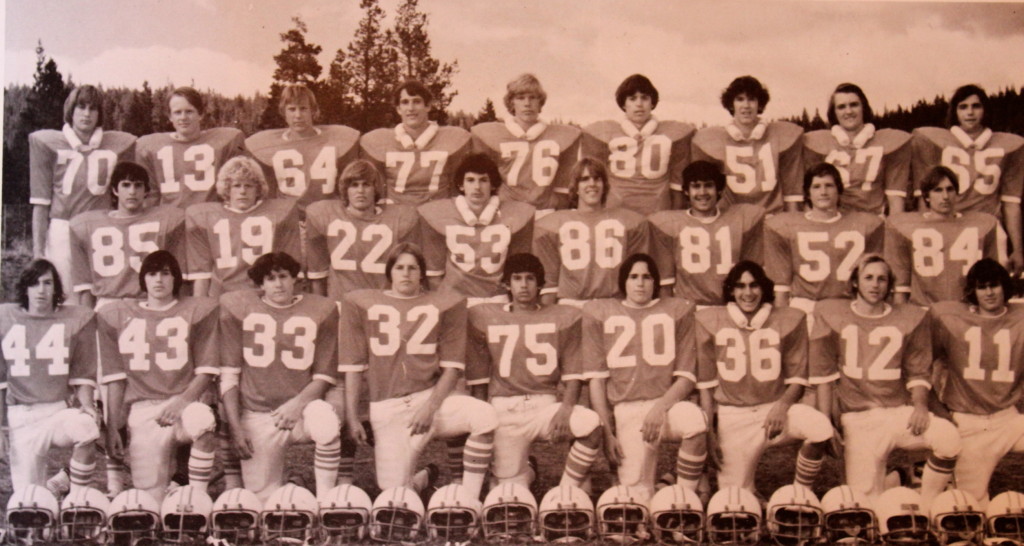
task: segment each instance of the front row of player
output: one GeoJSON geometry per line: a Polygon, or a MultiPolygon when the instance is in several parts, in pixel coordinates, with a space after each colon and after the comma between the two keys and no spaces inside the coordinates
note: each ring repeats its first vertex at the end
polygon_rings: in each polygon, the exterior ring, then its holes
{"type": "Polygon", "coordinates": [[[448,485],[435,491],[426,509],[416,492],[400,486],[383,491],[374,502],[365,491],[351,485],[340,485],[317,497],[304,488],[289,483],[276,490],[264,504],[246,489],[228,489],[215,500],[192,486],[179,487],[159,503],[141,489],[128,489],[110,501],[98,489],[81,488],[60,503],[44,488],[30,485],[8,500],[9,537],[13,543],[138,544],[209,544],[230,545],[303,543],[340,544],[370,540],[393,543],[432,540],[461,543],[479,537],[491,541],[538,540],[551,543],[601,540],[617,543],[756,545],[765,537],[780,545],[839,544],[979,544],[1024,545],[1024,494],[1010,490],[995,497],[984,511],[970,494],[953,488],[937,496],[927,511],[917,491],[902,486],[886,490],[875,503],[845,485],[830,489],[820,501],[811,490],[796,483],[779,487],[764,508],[754,494],[740,487],[726,487],[711,497],[706,510],[696,492],[677,484],[665,487],[648,499],[643,489],[616,485],[601,495],[596,506],[582,489],[563,484],[550,490],[538,504],[526,486],[508,482],[491,490],[483,504],[461,485],[448,485]]]}

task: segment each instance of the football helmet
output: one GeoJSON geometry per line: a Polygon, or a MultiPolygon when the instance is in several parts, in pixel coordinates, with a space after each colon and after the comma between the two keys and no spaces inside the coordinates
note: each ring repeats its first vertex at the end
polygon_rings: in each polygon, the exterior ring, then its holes
{"type": "Polygon", "coordinates": [[[260,544],[259,535],[259,516],[262,511],[262,504],[254,493],[242,488],[234,488],[224,491],[214,502],[210,520],[211,536],[216,539],[224,540],[237,546],[246,546],[260,544]]]}
{"type": "Polygon", "coordinates": [[[879,496],[876,510],[883,544],[910,545],[925,545],[930,544],[931,536],[929,525],[929,519],[922,509],[922,501],[919,493],[909,488],[903,487],[895,487],[885,491],[879,496]]]}
{"type": "Polygon", "coordinates": [[[426,524],[428,535],[431,539],[442,539],[447,542],[465,542],[476,536],[479,529],[479,522],[482,509],[482,503],[468,491],[466,487],[460,484],[451,484],[440,488],[430,498],[426,515],[426,524]]]}
{"type": "Polygon", "coordinates": [[[59,517],[58,542],[74,544],[102,544],[106,539],[104,531],[110,503],[105,494],[95,488],[87,487],[81,487],[70,493],[62,502],[59,517]]]}
{"type": "Polygon", "coordinates": [[[46,542],[56,537],[56,533],[59,510],[58,501],[50,491],[44,487],[30,484],[15,492],[9,499],[7,505],[7,540],[15,544],[39,542],[46,542]]]}
{"type": "Polygon", "coordinates": [[[1005,491],[992,498],[985,512],[986,517],[985,530],[989,539],[1002,539],[1006,541],[1016,541],[1024,544],[1024,494],[1016,491],[1005,491]]]}
{"type": "Polygon", "coordinates": [[[413,542],[421,539],[421,528],[425,512],[423,502],[415,491],[409,488],[401,486],[396,486],[383,491],[373,503],[370,518],[370,537],[375,540],[386,542],[413,542]]]}
{"type": "Polygon", "coordinates": [[[705,518],[703,505],[698,495],[693,491],[679,484],[675,484],[663,488],[652,497],[649,503],[649,509],[654,538],[659,544],[702,544],[704,539],[704,526],[705,518]]]}
{"type": "Polygon", "coordinates": [[[730,486],[716,492],[709,501],[707,509],[707,537],[709,544],[720,545],[755,545],[760,541],[763,512],[759,501],[752,492],[737,486],[730,486]]]}
{"type": "Polygon", "coordinates": [[[264,504],[260,519],[260,532],[264,544],[292,544],[316,538],[318,527],[317,519],[318,505],[316,498],[309,490],[288,482],[273,492],[264,504]]]}
{"type": "Polygon", "coordinates": [[[831,544],[849,544],[853,545],[874,544],[878,542],[878,523],[873,506],[867,496],[862,493],[855,491],[847,485],[840,485],[829,490],[822,499],[821,503],[824,513],[824,524],[826,537],[831,544]]]}
{"type": "Polygon", "coordinates": [[[140,543],[157,544],[160,526],[160,507],[156,500],[144,490],[138,489],[127,489],[118,494],[111,503],[108,513],[108,530],[111,540],[111,544],[118,546],[134,546],[140,543]]]}
{"type": "Polygon", "coordinates": [[[528,488],[522,484],[507,482],[492,489],[486,497],[483,506],[482,525],[484,537],[488,539],[506,539],[534,537],[537,532],[536,518],[538,509],[537,502],[528,488]]]}
{"type": "Polygon", "coordinates": [[[606,490],[599,498],[596,508],[598,534],[602,539],[621,544],[633,544],[645,541],[651,536],[647,528],[649,516],[647,505],[649,498],[646,494],[644,488],[637,486],[632,487],[621,485],[617,485],[606,490]]]}
{"type": "Polygon", "coordinates": [[[161,518],[162,525],[161,542],[171,544],[200,544],[204,542],[208,532],[209,520],[213,507],[213,502],[207,493],[190,485],[186,485],[175,489],[166,496],[161,506],[161,518]]]}
{"type": "Polygon", "coordinates": [[[957,545],[980,544],[983,537],[985,518],[978,501],[965,491],[956,489],[950,489],[941,493],[934,498],[930,507],[930,519],[938,542],[942,545],[957,545]]]}
{"type": "Polygon", "coordinates": [[[559,485],[547,492],[542,499],[539,508],[539,524],[543,540],[549,542],[579,542],[592,539],[594,535],[594,505],[589,496],[580,488],[569,485],[559,485]]]}
{"type": "Polygon", "coordinates": [[[320,525],[325,544],[342,544],[361,541],[365,538],[372,502],[368,494],[360,488],[350,484],[344,484],[332,488],[318,498],[320,525]]]}
{"type": "Polygon", "coordinates": [[[774,542],[782,546],[799,546],[819,542],[822,536],[823,518],[823,511],[816,495],[804,485],[790,484],[778,488],[769,499],[766,515],[767,531],[774,542]]]}

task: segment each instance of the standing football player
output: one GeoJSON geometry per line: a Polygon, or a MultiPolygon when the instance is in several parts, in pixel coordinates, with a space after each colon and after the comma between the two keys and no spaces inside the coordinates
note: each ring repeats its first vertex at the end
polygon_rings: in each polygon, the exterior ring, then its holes
{"type": "Polygon", "coordinates": [[[768,214],[782,211],[784,201],[787,210],[796,210],[802,198],[800,194],[800,178],[802,167],[802,129],[794,124],[782,121],[767,122],[760,119],[770,97],[767,89],[753,76],[741,76],[732,81],[721,95],[721,105],[732,115],[732,123],[722,127],[711,127],[699,130],[693,138],[693,160],[709,160],[721,165],[726,175],[726,190],[722,197],[722,207],[726,208],[735,203],[745,203],[761,206],[768,214]]]}
{"type": "Polygon", "coordinates": [[[494,455],[493,474],[499,483],[512,482],[529,486],[533,479],[528,463],[529,448],[534,440],[542,439],[554,442],[573,439],[559,484],[580,487],[598,454],[602,437],[599,418],[595,412],[578,404],[583,378],[580,346],[581,314],[578,309],[563,305],[549,305],[542,302],[540,292],[545,282],[545,269],[538,258],[530,254],[514,254],[506,262],[501,283],[508,289],[509,303],[479,305],[469,310],[469,337],[467,355],[466,382],[475,397],[490,401],[497,413],[499,425],[494,434],[494,455]],[[561,403],[557,394],[560,382],[564,387],[561,403]]]}
{"type": "Polygon", "coordinates": [[[620,269],[619,288],[622,299],[603,299],[587,303],[583,310],[583,360],[584,378],[589,379],[592,408],[599,414],[604,430],[604,447],[609,463],[617,466],[620,484],[627,486],[642,485],[653,495],[657,448],[662,439],[681,439],[675,471],[678,482],[694,491],[702,475],[706,456],[706,417],[698,406],[685,400],[696,384],[693,303],[677,298],[656,298],[660,283],[658,271],[653,258],[644,254],[636,254],[627,258],[620,269]]]}
{"type": "Polygon", "coordinates": [[[338,310],[334,302],[315,294],[297,294],[295,285],[301,265],[285,252],[274,252],[260,256],[249,270],[249,278],[261,289],[230,292],[220,297],[221,372],[220,391],[234,447],[241,460],[241,472],[243,485],[264,501],[284,482],[284,466],[288,445],[299,442],[314,442],[314,474],[317,492],[323,493],[334,487],[337,477],[340,454],[340,420],[334,408],[322,399],[330,386],[337,384],[338,328],[338,310]]]}
{"type": "Polygon", "coordinates": [[[739,486],[753,492],[756,467],[765,448],[797,441],[803,441],[795,463],[795,483],[812,488],[822,465],[826,445],[833,436],[833,430],[828,417],[810,406],[798,403],[806,386],[828,380],[811,369],[808,360],[808,335],[804,312],[796,309],[773,306],[773,284],[759,264],[742,260],[732,268],[723,282],[724,306],[702,309],[696,313],[697,379],[703,408],[712,423],[717,412],[717,437],[723,457],[718,477],[719,488],[739,486]]]}
{"type": "Polygon", "coordinates": [[[30,187],[30,202],[33,206],[32,219],[33,257],[46,257],[56,267],[62,279],[71,280],[71,266],[70,219],[86,211],[108,208],[107,187],[111,171],[119,161],[132,159],[134,155],[135,136],[117,131],[103,131],[103,94],[93,85],[83,85],[72,90],[64,102],[63,111],[64,126],[60,131],[48,129],[36,131],[29,135],[30,187]]]}
{"type": "Polygon", "coordinates": [[[130,441],[127,452],[134,487],[144,490],[160,503],[163,498],[171,478],[174,452],[179,444],[191,444],[188,465],[189,484],[205,492],[213,469],[215,445],[215,418],[212,408],[199,400],[219,373],[217,301],[209,298],[179,298],[183,275],[178,262],[169,251],[159,250],[144,257],[137,279],[145,299],[116,301],[99,311],[98,328],[103,367],[101,381],[108,387],[107,450],[113,459],[123,460],[124,448],[121,432],[126,425],[130,441]]]}
{"type": "Polygon", "coordinates": [[[921,485],[921,495],[926,504],[947,486],[961,448],[959,435],[953,423],[929,414],[928,404],[932,367],[931,325],[925,310],[915,305],[890,304],[886,301],[893,291],[893,274],[885,259],[875,254],[865,254],[851,272],[850,291],[854,299],[833,299],[817,302],[810,342],[810,360],[823,367],[827,381],[818,385],[818,410],[832,416],[832,395],[835,390],[845,444],[846,483],[854,490],[865,494],[873,501],[883,492],[887,457],[893,448],[930,450],[921,485]]]}
{"type": "Polygon", "coordinates": [[[73,446],[70,464],[70,477],[72,492],[91,485],[95,463],[95,441],[100,437],[98,413],[94,403],[97,354],[95,316],[89,308],[63,304],[64,294],[59,274],[53,264],[43,258],[29,263],[21,273],[16,286],[17,303],[0,304],[0,357],[3,363],[0,372],[0,457],[9,457],[13,491],[19,492],[29,485],[43,486],[46,481],[46,469],[50,446],[73,446]],[[69,390],[74,390],[75,408],[68,408],[69,390]]]}
{"type": "Polygon", "coordinates": [[[894,215],[887,218],[884,244],[886,260],[892,266],[895,284],[895,303],[909,302],[926,306],[938,301],[960,300],[963,294],[964,279],[971,265],[983,257],[993,258],[1006,263],[1005,233],[993,215],[975,211],[957,212],[957,176],[952,170],[942,166],[935,166],[920,185],[927,210],[894,215]]]}
{"type": "Polygon", "coordinates": [[[401,122],[393,128],[380,128],[369,132],[360,139],[361,154],[371,161],[383,173],[387,191],[379,193],[382,199],[385,194],[391,202],[414,206],[436,199],[448,198],[452,193],[452,175],[455,168],[472,149],[470,132],[458,127],[442,127],[428,117],[434,105],[432,93],[421,81],[409,80],[400,85],[394,94],[394,104],[401,122]]]}
{"type": "Polygon", "coordinates": [[[135,160],[146,167],[154,176],[155,188],[149,200],[165,205],[173,205],[183,210],[194,204],[216,200],[216,171],[229,159],[244,152],[244,134],[239,129],[226,127],[202,129],[202,120],[205,113],[205,107],[202,95],[191,87],[179,87],[172,92],[168,100],[168,115],[175,131],[164,133],[155,133],[141,137],[137,142],[135,160]]]}
{"type": "Polygon", "coordinates": [[[734,264],[743,259],[760,262],[762,253],[763,209],[754,205],[735,204],[724,210],[719,203],[726,185],[726,178],[717,164],[702,160],[691,163],[682,172],[682,183],[690,205],[690,209],[657,212],[648,219],[652,227],[653,253],[658,263],[663,295],[681,297],[702,306],[719,305],[722,301],[721,289],[723,280],[734,264]]]}
{"type": "MultiPolygon", "coordinates": [[[[474,151],[487,154],[499,167],[506,184],[501,187],[500,198],[529,204],[539,211],[566,208],[569,182],[568,173],[579,153],[580,129],[568,125],[548,124],[538,119],[548,97],[535,75],[526,73],[519,76],[508,83],[504,103],[511,116],[504,122],[490,122],[478,124],[471,129],[474,151]]],[[[461,184],[456,176],[455,185],[461,184]]]]}
{"type": "Polygon", "coordinates": [[[625,115],[624,119],[603,121],[589,125],[584,130],[583,155],[600,158],[607,164],[610,172],[609,208],[623,207],[646,216],[657,211],[682,208],[685,196],[679,175],[689,161],[691,141],[695,130],[692,125],[675,121],[660,121],[652,115],[659,102],[659,91],[645,75],[633,74],[621,82],[615,93],[616,102],[625,115]]]}
{"type": "Polygon", "coordinates": [[[494,431],[498,424],[494,408],[485,402],[452,391],[465,367],[467,320],[465,299],[453,292],[435,292],[427,290],[424,257],[416,244],[402,243],[393,248],[387,260],[385,273],[391,287],[386,290],[360,290],[348,294],[342,306],[341,330],[347,333],[347,341],[341,347],[338,371],[345,373],[348,427],[354,441],[366,446],[366,433],[356,417],[364,375],[369,385],[370,419],[373,430],[377,484],[382,489],[412,485],[413,471],[420,454],[432,437],[446,438],[469,435],[465,443],[463,483],[473,498],[479,497],[492,456],[494,431]]]}
{"type": "Polygon", "coordinates": [[[941,164],[956,173],[957,189],[960,196],[956,206],[957,211],[978,211],[1001,217],[1009,237],[1012,253],[1009,257],[1010,269],[1013,274],[1019,274],[1024,263],[1024,239],[1021,216],[1021,195],[1024,190],[1024,137],[1002,132],[994,132],[986,126],[986,115],[989,108],[989,100],[985,91],[977,85],[970,84],[959,87],[950,99],[946,122],[948,128],[924,127],[913,130],[912,147],[912,166],[913,176],[923,194],[922,181],[933,167],[941,164]]]}
{"type": "Polygon", "coordinates": [[[569,210],[557,211],[538,220],[535,225],[534,252],[544,265],[548,286],[542,289],[542,298],[546,304],[558,302],[581,307],[588,300],[612,297],[617,293],[616,278],[618,269],[626,256],[648,250],[650,228],[640,214],[626,208],[611,208],[606,203],[610,191],[607,171],[602,163],[590,157],[583,157],[573,168],[570,174],[569,210]]]}
{"type": "Polygon", "coordinates": [[[863,90],[853,83],[842,83],[836,87],[829,100],[827,116],[831,129],[816,130],[805,134],[803,156],[805,168],[810,168],[822,162],[834,165],[840,174],[842,187],[840,205],[844,210],[866,212],[879,215],[905,212],[906,199],[911,192],[910,169],[911,152],[910,135],[903,131],[892,129],[875,129],[873,111],[863,90]]]}
{"type": "Polygon", "coordinates": [[[503,180],[497,166],[491,158],[483,154],[471,154],[457,167],[455,178],[458,194],[453,198],[425,203],[418,208],[423,224],[423,242],[432,286],[439,286],[441,291],[453,291],[467,298],[470,306],[479,303],[504,301],[506,297],[500,282],[503,266],[508,255],[531,250],[535,208],[525,203],[497,196],[503,180]]]}
{"type": "Polygon", "coordinates": [[[986,258],[975,263],[968,272],[965,290],[965,302],[940,302],[932,306],[934,355],[938,370],[945,378],[938,390],[939,399],[952,411],[952,418],[959,431],[963,448],[954,473],[958,489],[964,489],[984,505],[988,504],[989,481],[997,464],[1007,453],[1024,451],[1024,418],[1017,409],[1024,386],[1020,379],[1024,369],[1024,306],[1007,304],[1007,300],[1013,293],[1013,285],[1009,273],[998,262],[986,258]]]}

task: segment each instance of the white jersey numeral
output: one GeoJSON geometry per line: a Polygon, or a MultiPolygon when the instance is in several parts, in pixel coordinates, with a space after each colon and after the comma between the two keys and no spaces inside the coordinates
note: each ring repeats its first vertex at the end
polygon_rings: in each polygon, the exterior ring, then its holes
{"type": "MultiPolygon", "coordinates": [[[[416,164],[416,152],[404,152],[394,151],[386,153],[385,162],[388,169],[398,168],[393,189],[398,193],[404,193],[409,179],[416,164]]],[[[442,174],[447,162],[449,154],[445,151],[420,151],[419,156],[419,167],[430,170],[430,179],[428,191],[433,193],[438,191],[442,174]]]]}
{"type": "MultiPolygon", "coordinates": [[[[69,374],[69,365],[70,351],[65,342],[65,323],[56,323],[51,325],[36,344],[34,350],[36,359],[51,361],[47,368],[47,373],[52,376],[65,376],[69,374]]],[[[9,330],[0,344],[5,360],[11,363],[7,371],[11,377],[28,377],[31,373],[31,368],[28,361],[33,358],[32,351],[28,346],[26,326],[19,324],[14,324],[9,330]]]]}
{"type": "Polygon", "coordinates": [[[718,360],[716,364],[720,378],[729,382],[740,382],[749,372],[759,383],[777,380],[781,373],[780,335],[778,331],[770,328],[765,328],[752,331],[749,336],[749,347],[738,330],[734,328],[725,328],[715,333],[715,342],[716,346],[725,348],[725,360],[718,360]]]}
{"type": "MultiPolygon", "coordinates": [[[[820,282],[826,280],[832,271],[831,259],[827,251],[813,246],[822,244],[826,246],[830,245],[830,234],[826,232],[797,232],[797,247],[801,262],[798,268],[799,275],[808,282],[820,282]]],[[[846,253],[836,269],[836,280],[843,282],[848,280],[857,259],[864,252],[866,244],[863,234],[855,231],[841,231],[831,238],[831,246],[839,250],[846,249],[846,253]]]]}
{"type": "Polygon", "coordinates": [[[318,182],[323,184],[322,195],[334,194],[337,174],[336,151],[335,146],[323,146],[309,168],[309,181],[304,170],[304,159],[301,153],[295,149],[286,149],[275,152],[272,159],[273,167],[279,190],[282,194],[294,197],[300,197],[306,194],[310,185],[318,182]]]}
{"type": "Polygon", "coordinates": [[[513,362],[514,351],[518,343],[522,331],[523,345],[531,355],[525,358],[524,363],[528,372],[535,376],[546,376],[552,374],[557,368],[557,350],[551,343],[541,340],[541,336],[556,335],[556,325],[552,323],[535,323],[523,325],[512,324],[506,325],[489,325],[487,331],[488,343],[501,344],[501,352],[498,364],[498,372],[500,377],[510,378],[513,362]]]}
{"type": "Polygon", "coordinates": [[[881,146],[869,146],[857,149],[852,159],[848,151],[844,150],[832,150],[826,157],[824,161],[835,166],[840,173],[844,187],[849,187],[851,183],[850,167],[852,163],[856,165],[864,165],[864,178],[860,190],[865,191],[871,191],[874,183],[880,171],[881,162],[885,153],[881,146]]]}
{"type": "MultiPolygon", "coordinates": [[[[165,318],[157,322],[154,332],[156,339],[164,339],[169,351],[153,353],[153,361],[159,369],[166,371],[173,371],[178,370],[185,366],[188,361],[188,347],[189,324],[184,317],[176,316],[165,318]]],[[[149,371],[151,367],[150,354],[151,347],[147,340],[147,323],[145,319],[139,318],[133,318],[121,332],[118,339],[119,352],[124,355],[130,355],[128,369],[132,371],[149,371]]]]}
{"type": "Polygon", "coordinates": [[[529,159],[531,166],[530,178],[536,187],[545,187],[550,185],[554,179],[558,168],[558,158],[561,152],[560,147],[556,141],[550,140],[540,140],[535,143],[531,153],[530,143],[525,141],[514,141],[502,142],[499,146],[502,160],[512,160],[506,183],[512,187],[520,185],[523,167],[529,159]]]}
{"type": "Polygon", "coordinates": [[[126,256],[125,247],[124,232],[113,226],[103,226],[96,229],[90,234],[90,245],[92,250],[91,263],[93,271],[102,277],[112,277],[120,274],[124,271],[126,264],[137,272],[141,269],[142,257],[159,249],[156,238],[160,230],[160,223],[155,221],[132,224],[127,229],[127,246],[133,254],[126,256]]]}
{"type": "MultiPolygon", "coordinates": [[[[666,366],[672,363],[676,357],[674,322],[669,315],[662,313],[645,316],[640,323],[640,353],[646,363],[651,366],[666,366]],[[660,339],[661,347],[657,346],[660,339]]],[[[607,355],[608,368],[636,367],[637,363],[636,355],[623,355],[635,337],[638,324],[630,316],[614,315],[604,321],[604,333],[609,336],[618,334],[607,355]]]]}
{"type": "MultiPolygon", "coordinates": [[[[249,216],[242,221],[239,226],[239,235],[241,242],[240,256],[245,263],[251,265],[262,255],[272,251],[273,245],[274,229],[271,220],[265,216],[249,216]]],[[[221,269],[237,268],[239,257],[233,254],[230,223],[227,218],[223,218],[214,223],[213,232],[218,238],[218,256],[216,260],[216,267],[221,269]]]]}
{"type": "Polygon", "coordinates": [[[947,146],[942,150],[941,164],[949,168],[957,175],[959,186],[958,190],[961,195],[973,187],[978,194],[985,195],[991,195],[997,191],[1001,177],[1001,168],[1000,164],[1006,153],[1002,148],[988,148],[976,151],[972,154],[962,148],[953,146],[947,146]],[[972,176],[976,174],[976,179],[972,176]]]}
{"type": "Polygon", "coordinates": [[[621,136],[611,139],[608,145],[610,151],[608,162],[609,168],[613,175],[620,178],[633,178],[639,175],[646,179],[659,179],[668,172],[672,141],[664,134],[653,134],[643,139],[643,148],[638,156],[639,143],[635,138],[628,136],[621,136]]]}
{"type": "Polygon", "coordinates": [[[216,154],[214,148],[208,144],[197,144],[187,147],[183,153],[183,161],[193,163],[192,172],[183,175],[179,181],[175,172],[174,147],[169,145],[163,147],[157,152],[156,156],[160,164],[163,177],[160,187],[161,194],[171,194],[180,192],[182,182],[190,191],[197,192],[209,191],[213,186],[216,180],[216,154]]]}
{"type": "Polygon", "coordinates": [[[105,149],[96,149],[89,153],[88,158],[78,151],[70,150],[57,150],[57,166],[67,165],[61,183],[61,190],[64,195],[71,195],[74,181],[83,164],[86,164],[86,186],[91,195],[100,196],[106,193],[110,174],[117,161],[117,156],[113,151],[105,149]]]}
{"type": "MultiPolygon", "coordinates": [[[[945,246],[943,235],[937,230],[932,228],[918,228],[912,233],[913,261],[915,272],[922,277],[934,277],[940,275],[944,270],[946,258],[944,254],[945,246]]],[[[966,227],[960,233],[949,248],[948,261],[962,261],[962,274],[966,275],[971,265],[983,258],[978,227],[966,227]]]]}
{"type": "MultiPolygon", "coordinates": [[[[707,273],[713,264],[711,235],[706,228],[689,226],[681,229],[678,237],[680,254],[679,261],[680,266],[689,274],[698,274],[707,273]]],[[[729,226],[720,226],[714,233],[713,238],[718,247],[720,261],[715,266],[715,274],[726,275],[733,266],[733,245],[729,226]]]]}
{"type": "Polygon", "coordinates": [[[492,224],[480,229],[479,239],[481,247],[477,248],[470,242],[465,242],[459,239],[473,239],[477,231],[473,227],[458,225],[450,225],[445,228],[446,243],[452,262],[465,272],[471,272],[477,264],[485,273],[492,274],[498,273],[503,267],[511,239],[510,229],[505,224],[492,224]],[[482,252],[489,247],[490,252],[482,252]]]}
{"type": "Polygon", "coordinates": [[[352,222],[336,219],[329,224],[327,231],[327,237],[341,237],[331,254],[331,264],[333,269],[339,271],[353,271],[360,270],[366,273],[375,274],[384,274],[386,265],[381,259],[393,243],[394,236],[390,227],[383,224],[370,224],[359,230],[352,222]],[[357,265],[356,256],[349,258],[345,258],[357,240],[373,245],[357,265]]]}
{"type": "MultiPolygon", "coordinates": [[[[1000,329],[991,337],[997,351],[996,362],[996,368],[992,370],[989,379],[994,382],[1003,383],[1013,383],[1015,379],[1015,374],[1011,367],[1011,353],[1012,345],[1010,331],[1006,329],[1000,329]]],[[[965,331],[965,340],[968,344],[968,365],[963,371],[964,379],[978,381],[986,381],[986,371],[982,366],[982,352],[984,340],[981,327],[974,326],[965,331]]]]}
{"type": "Polygon", "coordinates": [[[439,322],[439,312],[436,306],[430,305],[415,306],[408,310],[403,318],[400,311],[389,305],[378,304],[370,307],[367,311],[368,320],[377,324],[377,329],[380,335],[369,335],[369,343],[372,354],[379,356],[392,356],[398,353],[403,341],[401,327],[403,321],[416,324],[406,342],[405,353],[412,355],[432,355],[437,353],[437,342],[427,340],[428,336],[434,331],[439,322]]]}
{"type": "Polygon", "coordinates": [[[874,346],[882,346],[875,359],[865,367],[860,360],[860,330],[856,324],[850,324],[842,329],[841,336],[845,345],[845,353],[842,373],[851,379],[860,380],[865,379],[871,381],[892,381],[901,379],[902,372],[899,361],[895,362],[896,367],[886,367],[893,362],[893,358],[900,350],[904,341],[902,332],[896,326],[881,326],[873,329],[868,333],[867,344],[874,346]]]}
{"type": "Polygon", "coordinates": [[[582,221],[566,221],[559,228],[560,255],[563,267],[571,271],[577,271],[589,268],[592,262],[602,269],[612,269],[618,267],[623,258],[623,241],[625,237],[625,227],[618,219],[609,218],[600,221],[592,228],[582,221]],[[593,240],[594,251],[592,256],[591,247],[591,240],[593,240]]]}
{"type": "Polygon", "coordinates": [[[764,143],[755,155],[753,146],[726,146],[725,149],[727,174],[726,178],[729,189],[736,194],[748,194],[756,192],[770,192],[777,186],[776,168],[771,143],[764,143]],[[757,164],[761,166],[764,176],[760,183],[757,179],[757,164]]]}
{"type": "Polygon", "coordinates": [[[295,350],[282,350],[280,356],[281,363],[290,370],[303,371],[309,369],[312,365],[315,353],[315,343],[318,329],[317,325],[311,317],[299,315],[292,316],[285,320],[278,332],[278,323],[272,316],[262,313],[250,313],[243,321],[243,331],[253,333],[253,345],[243,346],[243,357],[247,365],[257,368],[266,368],[273,363],[277,355],[277,341],[279,335],[293,336],[295,350]]]}

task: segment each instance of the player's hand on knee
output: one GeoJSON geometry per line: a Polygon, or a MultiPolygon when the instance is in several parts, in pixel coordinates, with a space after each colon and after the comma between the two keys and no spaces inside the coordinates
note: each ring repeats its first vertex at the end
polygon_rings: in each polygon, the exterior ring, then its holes
{"type": "Polygon", "coordinates": [[[620,464],[623,458],[623,451],[620,443],[614,433],[606,430],[604,445],[605,454],[609,464],[614,465],[620,464]]]}
{"type": "Polygon", "coordinates": [[[252,457],[253,449],[251,441],[241,432],[232,432],[232,442],[236,452],[240,459],[248,459],[252,457]]]}
{"type": "Polygon", "coordinates": [[[189,402],[180,396],[173,396],[157,419],[157,423],[162,427],[172,426],[179,421],[182,412],[189,402]]]}
{"type": "Polygon", "coordinates": [[[368,445],[368,440],[366,431],[358,419],[349,419],[347,423],[346,429],[350,438],[359,446],[364,446],[368,445]]]}
{"type": "Polygon", "coordinates": [[[666,419],[666,411],[663,411],[657,407],[653,407],[647,414],[644,419],[641,429],[642,435],[644,442],[653,444],[659,441],[666,419]]]}
{"type": "Polygon", "coordinates": [[[415,435],[428,433],[432,425],[436,409],[428,402],[421,405],[421,406],[414,415],[409,424],[410,434],[415,435]]]}
{"type": "Polygon", "coordinates": [[[107,427],[106,448],[108,457],[119,460],[124,458],[124,449],[123,440],[119,430],[113,427],[107,427]]]}
{"type": "Polygon", "coordinates": [[[920,435],[928,428],[930,420],[930,413],[926,407],[915,406],[908,422],[908,427],[913,435],[920,435]]]}
{"type": "Polygon", "coordinates": [[[556,413],[549,424],[548,431],[548,437],[551,442],[561,442],[571,438],[572,436],[570,425],[570,420],[573,410],[573,406],[568,406],[563,404],[556,413]]]}
{"type": "Polygon", "coordinates": [[[293,397],[279,406],[279,407],[271,411],[271,415],[274,420],[275,427],[282,430],[292,430],[301,417],[304,406],[301,401],[293,397]]]}
{"type": "Polygon", "coordinates": [[[777,402],[770,409],[765,419],[763,426],[765,430],[766,437],[770,440],[782,433],[786,427],[789,405],[782,402],[777,402]]]}

